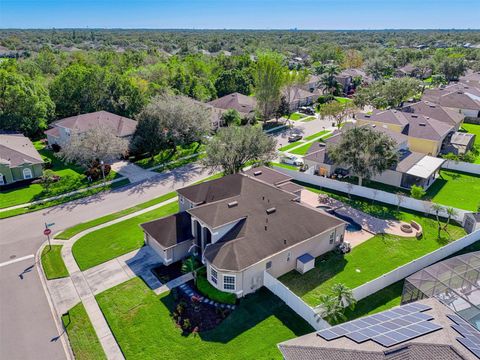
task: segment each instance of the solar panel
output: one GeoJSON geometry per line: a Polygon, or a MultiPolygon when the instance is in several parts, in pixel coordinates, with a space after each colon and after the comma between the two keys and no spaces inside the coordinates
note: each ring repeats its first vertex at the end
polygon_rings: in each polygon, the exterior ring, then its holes
{"type": "Polygon", "coordinates": [[[446,316],[456,324],[450,326],[462,336],[455,339],[460,343],[467,349],[480,359],[480,332],[477,330],[466,321],[457,315],[448,315],[446,316]]]}
{"type": "MultiPolygon", "coordinates": [[[[431,309],[428,305],[412,303],[394,309],[349,322],[326,329],[318,331],[317,335],[328,341],[336,339],[344,336],[358,343],[364,342],[368,340],[372,340],[385,347],[389,347],[400,343],[432,332],[443,328],[442,327],[430,321],[433,317],[422,312],[431,309]]],[[[471,340],[467,338],[464,340],[471,340]]]]}

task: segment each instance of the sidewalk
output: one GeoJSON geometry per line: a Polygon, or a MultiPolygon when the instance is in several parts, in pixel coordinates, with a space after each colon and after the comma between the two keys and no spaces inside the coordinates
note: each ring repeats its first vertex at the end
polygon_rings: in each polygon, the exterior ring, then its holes
{"type": "Polygon", "coordinates": [[[142,214],[176,201],[176,197],[125,216],[88,229],[76,235],[69,240],[51,240],[52,245],[62,245],[62,257],[71,277],[50,280],[46,282],[58,315],[65,313],[74,306],[81,301],[83,304],[95,330],[106,355],[108,359],[125,359],[95,299],[95,295],[100,293],[135,277],[141,277],[152,290],[159,294],[178,286],[192,279],[192,274],[186,274],[166,284],[162,284],[150,271],[152,267],[161,264],[161,258],[149,247],[143,247],[82,272],[76,262],[72,252],[74,243],[87,234],[102,228],[106,227],[142,214]]]}

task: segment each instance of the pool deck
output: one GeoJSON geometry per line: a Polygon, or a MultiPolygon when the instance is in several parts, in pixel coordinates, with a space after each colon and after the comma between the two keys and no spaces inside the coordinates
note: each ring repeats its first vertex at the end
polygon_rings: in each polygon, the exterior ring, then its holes
{"type": "Polygon", "coordinates": [[[408,234],[400,230],[400,226],[407,223],[401,221],[380,219],[353,208],[347,205],[342,202],[326,196],[320,202],[319,194],[313,192],[305,189],[301,193],[301,202],[316,208],[320,205],[323,206],[328,206],[336,212],[336,213],[350,218],[362,227],[362,231],[348,232],[345,233],[345,240],[351,243],[352,247],[360,244],[378,234],[383,233],[407,237],[414,237],[416,233],[408,234]]]}

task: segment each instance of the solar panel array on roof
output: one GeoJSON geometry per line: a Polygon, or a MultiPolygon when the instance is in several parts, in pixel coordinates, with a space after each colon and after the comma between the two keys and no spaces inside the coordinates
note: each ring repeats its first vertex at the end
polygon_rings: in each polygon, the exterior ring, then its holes
{"type": "Polygon", "coordinates": [[[336,339],[344,336],[358,343],[364,342],[368,340],[372,340],[385,347],[389,347],[414,338],[442,329],[442,327],[430,321],[433,317],[422,312],[432,308],[423,304],[413,303],[397,308],[352,321],[326,329],[317,332],[317,335],[328,341],[336,339]]]}
{"type": "Polygon", "coordinates": [[[467,322],[457,315],[447,315],[447,317],[455,323],[452,328],[458,332],[463,337],[457,337],[456,340],[462,344],[466,348],[473,353],[476,357],[480,359],[480,332],[474,328],[467,322]]]}

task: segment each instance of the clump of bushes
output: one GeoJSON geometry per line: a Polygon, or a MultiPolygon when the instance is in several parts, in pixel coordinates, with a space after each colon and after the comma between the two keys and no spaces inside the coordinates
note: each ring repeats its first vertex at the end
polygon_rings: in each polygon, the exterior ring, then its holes
{"type": "Polygon", "coordinates": [[[197,273],[196,286],[198,291],[204,296],[214,301],[221,303],[231,304],[235,304],[237,300],[236,295],[234,294],[221,291],[212,286],[208,281],[206,277],[206,269],[202,267],[197,273]]]}

